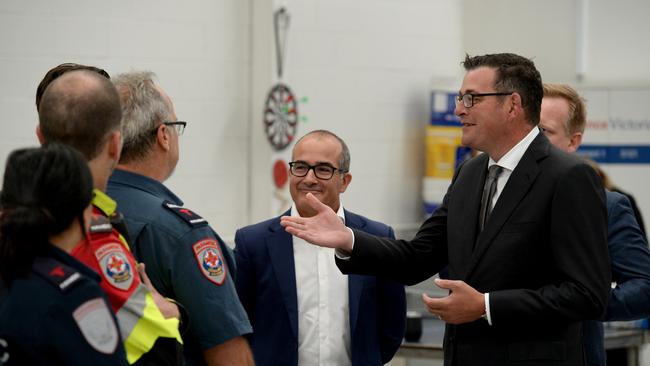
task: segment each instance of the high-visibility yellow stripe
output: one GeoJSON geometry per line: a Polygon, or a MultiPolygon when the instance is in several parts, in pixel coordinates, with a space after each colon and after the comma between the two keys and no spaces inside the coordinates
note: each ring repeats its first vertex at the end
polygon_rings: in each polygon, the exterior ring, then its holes
{"type": "Polygon", "coordinates": [[[145,306],[143,315],[134,326],[129,336],[124,342],[128,363],[132,364],[137,361],[140,357],[151,349],[158,338],[175,338],[178,342],[182,344],[182,340],[178,328],[179,324],[179,320],[175,318],[165,319],[153,300],[151,293],[145,294],[145,306]]]}

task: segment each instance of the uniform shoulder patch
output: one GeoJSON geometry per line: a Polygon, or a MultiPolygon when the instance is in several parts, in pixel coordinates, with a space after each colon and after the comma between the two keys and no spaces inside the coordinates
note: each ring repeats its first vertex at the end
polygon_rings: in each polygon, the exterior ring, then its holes
{"type": "Polygon", "coordinates": [[[192,226],[199,226],[207,224],[206,220],[194,212],[188,209],[174,204],[168,201],[164,201],[163,204],[164,207],[171,211],[183,220],[192,226]]]}
{"type": "Polygon", "coordinates": [[[65,293],[74,284],[82,278],[81,274],[76,270],[57,261],[51,258],[38,257],[34,260],[33,267],[33,271],[65,293]]]}
{"type": "Polygon", "coordinates": [[[119,339],[117,327],[110,313],[110,311],[105,301],[101,298],[96,298],[85,302],[75,309],[73,313],[73,317],[86,341],[97,351],[106,354],[112,354],[115,352],[119,339]]]}
{"type": "Polygon", "coordinates": [[[108,233],[112,232],[112,226],[110,221],[107,217],[100,215],[93,215],[91,221],[90,228],[89,230],[91,234],[100,233],[108,233]]]}
{"type": "Polygon", "coordinates": [[[220,247],[215,238],[206,238],[199,241],[192,245],[192,248],[200,270],[203,275],[209,280],[218,285],[223,284],[227,273],[227,267],[223,259],[223,255],[220,247]]]}
{"type": "Polygon", "coordinates": [[[129,257],[124,247],[117,242],[101,245],[94,253],[100,268],[102,277],[112,286],[124,291],[129,290],[134,280],[134,271],[133,264],[129,261],[129,257]]]}

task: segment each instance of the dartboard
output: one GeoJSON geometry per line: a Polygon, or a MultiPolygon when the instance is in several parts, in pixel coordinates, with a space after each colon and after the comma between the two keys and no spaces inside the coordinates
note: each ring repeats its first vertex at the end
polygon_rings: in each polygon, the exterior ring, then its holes
{"type": "Polygon", "coordinates": [[[298,116],[297,103],[292,92],[286,85],[279,83],[274,86],[269,92],[265,103],[264,116],[265,131],[268,139],[272,146],[278,151],[282,150],[292,142],[296,134],[298,116]]]}

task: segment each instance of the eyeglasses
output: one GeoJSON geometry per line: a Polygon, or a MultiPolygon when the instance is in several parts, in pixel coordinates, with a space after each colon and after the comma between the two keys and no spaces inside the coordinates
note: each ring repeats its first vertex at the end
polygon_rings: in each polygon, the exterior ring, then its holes
{"type": "Polygon", "coordinates": [[[515,92],[493,92],[491,93],[474,93],[458,94],[456,97],[457,104],[458,103],[462,102],[465,108],[471,108],[474,104],[474,97],[493,96],[501,96],[510,95],[515,92]]]}
{"type": "Polygon", "coordinates": [[[163,122],[164,125],[173,127],[176,132],[179,136],[183,135],[185,129],[187,124],[187,122],[183,121],[174,121],[172,122],[163,122]]]}
{"type": "Polygon", "coordinates": [[[290,170],[291,174],[297,177],[303,177],[308,174],[309,170],[313,170],[316,178],[324,180],[328,180],[332,178],[335,172],[344,173],[348,171],[341,169],[332,166],[328,164],[324,164],[310,165],[304,162],[295,161],[297,162],[289,162],[290,170]]]}

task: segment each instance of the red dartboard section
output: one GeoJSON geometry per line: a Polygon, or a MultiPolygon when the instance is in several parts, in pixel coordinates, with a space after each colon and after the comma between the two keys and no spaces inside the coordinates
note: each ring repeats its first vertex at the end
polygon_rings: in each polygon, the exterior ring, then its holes
{"type": "Polygon", "coordinates": [[[288,180],[288,169],[287,167],[288,165],[283,159],[279,159],[275,161],[273,168],[273,180],[275,185],[277,189],[282,189],[286,184],[288,180]]]}
{"type": "Polygon", "coordinates": [[[298,116],[297,102],[292,92],[288,86],[278,82],[269,92],[265,103],[263,116],[266,135],[268,140],[276,151],[280,151],[287,147],[293,140],[296,135],[298,116]]]}

